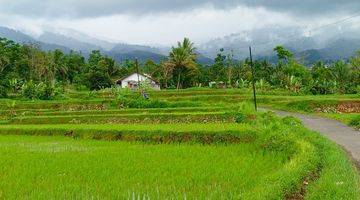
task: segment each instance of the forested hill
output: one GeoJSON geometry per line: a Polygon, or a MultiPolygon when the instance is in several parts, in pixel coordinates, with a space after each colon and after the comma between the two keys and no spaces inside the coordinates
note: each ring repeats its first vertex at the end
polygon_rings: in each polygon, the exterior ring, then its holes
{"type": "Polygon", "coordinates": [[[38,45],[41,49],[46,51],[51,50],[59,49],[67,53],[71,51],[71,49],[62,45],[60,45],[49,43],[45,43],[37,40],[28,35],[18,31],[4,27],[0,27],[0,37],[6,38],[13,41],[17,43],[26,44],[33,44],[38,45]]]}
{"type": "Polygon", "coordinates": [[[36,39],[22,32],[11,29],[4,27],[0,27],[0,37],[6,38],[15,42],[23,44],[33,44],[38,45],[41,49],[46,51],[51,50],[59,49],[66,53],[68,53],[72,50],[80,52],[83,56],[88,57],[92,50],[100,50],[104,54],[113,57],[116,61],[121,62],[128,59],[131,60],[135,58],[139,58],[139,61],[144,62],[149,59],[151,59],[156,62],[159,62],[167,56],[160,53],[156,48],[145,46],[125,44],[115,44],[106,46],[94,44],[87,42],[81,41],[77,39],[54,33],[46,32],[36,39]],[[110,46],[110,49],[106,49],[110,46]]]}

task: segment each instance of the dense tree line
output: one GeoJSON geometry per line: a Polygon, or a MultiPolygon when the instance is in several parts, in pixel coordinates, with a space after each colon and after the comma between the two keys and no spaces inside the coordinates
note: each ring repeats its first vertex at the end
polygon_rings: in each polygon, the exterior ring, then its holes
{"type": "MultiPolygon", "coordinates": [[[[186,39],[172,48],[167,59],[158,64],[150,60],[139,65],[134,60],[127,60],[122,63],[116,63],[112,58],[102,55],[100,51],[93,51],[88,58],[84,58],[79,52],[73,52],[66,54],[59,50],[46,52],[41,50],[35,45],[21,45],[0,37],[0,96],[4,97],[10,94],[22,93],[31,98],[49,99],[57,88],[63,88],[70,85],[80,88],[87,88],[91,90],[97,90],[103,88],[112,87],[117,79],[139,70],[152,76],[157,79],[163,88],[184,88],[204,86],[209,86],[209,82],[214,87],[245,88],[249,87],[252,80],[251,69],[249,60],[235,61],[232,54],[226,55],[221,48],[212,66],[205,66],[195,62],[197,57],[193,43],[186,39]]],[[[279,59],[275,65],[263,60],[254,62],[256,85],[261,89],[283,88],[297,93],[321,94],[344,93],[354,93],[359,92],[360,78],[360,52],[348,61],[337,61],[330,65],[319,62],[310,67],[306,67],[294,59],[292,53],[280,45],[274,49],[279,59]]]]}

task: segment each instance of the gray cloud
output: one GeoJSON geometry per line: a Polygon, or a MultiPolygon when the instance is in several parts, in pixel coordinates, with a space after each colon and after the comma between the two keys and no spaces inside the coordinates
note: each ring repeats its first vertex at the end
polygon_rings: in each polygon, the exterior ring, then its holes
{"type": "Polygon", "coordinates": [[[309,17],[318,15],[331,14],[348,14],[360,10],[360,0],[45,0],[0,0],[0,13],[13,14],[24,16],[37,18],[46,17],[67,17],[88,18],[106,16],[117,14],[138,15],[155,14],[167,12],[174,12],[185,11],[209,5],[219,9],[226,9],[238,6],[258,7],[262,7],[268,10],[285,12],[295,16],[309,17]]]}
{"type": "Polygon", "coordinates": [[[288,12],[301,15],[310,15],[333,14],[337,14],[337,12],[342,12],[346,13],[358,11],[360,10],[360,0],[269,0],[247,0],[245,4],[252,6],[262,6],[271,10],[278,11],[288,12]]]}

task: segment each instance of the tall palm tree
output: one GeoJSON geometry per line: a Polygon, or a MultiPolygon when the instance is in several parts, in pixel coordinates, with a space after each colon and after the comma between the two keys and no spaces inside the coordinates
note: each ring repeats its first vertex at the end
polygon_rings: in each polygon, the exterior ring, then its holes
{"type": "Polygon", "coordinates": [[[5,69],[8,64],[9,64],[10,60],[8,54],[8,52],[6,50],[6,46],[10,45],[9,44],[9,41],[5,39],[1,38],[0,39],[0,73],[2,73],[5,69]]]}
{"type": "Polygon", "coordinates": [[[174,75],[177,76],[177,89],[178,89],[182,86],[181,81],[181,76],[184,76],[186,72],[190,74],[195,71],[197,67],[196,61],[196,56],[194,44],[187,38],[185,38],[182,42],[178,42],[178,46],[176,47],[172,47],[172,51],[170,52],[169,59],[169,63],[173,68],[174,75]]]}
{"type": "Polygon", "coordinates": [[[348,64],[343,61],[339,61],[335,63],[334,63],[332,67],[331,68],[331,73],[333,77],[337,82],[339,85],[340,94],[345,92],[345,85],[348,80],[349,80],[350,76],[350,69],[348,64]]]}
{"type": "Polygon", "coordinates": [[[0,53],[0,73],[2,73],[5,69],[9,62],[9,58],[4,54],[1,52],[0,53]]]}
{"type": "Polygon", "coordinates": [[[66,64],[65,56],[63,52],[59,50],[55,50],[55,51],[51,53],[50,58],[51,65],[50,65],[53,77],[52,75],[51,79],[52,81],[56,79],[56,78],[60,78],[63,84],[65,83],[68,71],[68,67],[66,64]]]}
{"type": "Polygon", "coordinates": [[[360,71],[360,51],[357,51],[356,56],[355,55],[352,59],[351,57],[350,63],[351,63],[352,70],[356,71],[360,71]]]}

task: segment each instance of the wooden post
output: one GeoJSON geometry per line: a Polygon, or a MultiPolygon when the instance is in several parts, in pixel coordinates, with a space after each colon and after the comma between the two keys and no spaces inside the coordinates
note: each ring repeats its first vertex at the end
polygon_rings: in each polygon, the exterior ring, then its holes
{"type": "Polygon", "coordinates": [[[253,65],[252,52],[251,46],[249,46],[250,58],[250,63],[252,74],[252,79],[253,93],[253,97],[255,109],[256,112],[258,110],[257,107],[256,90],[255,79],[255,70],[253,65]]]}

